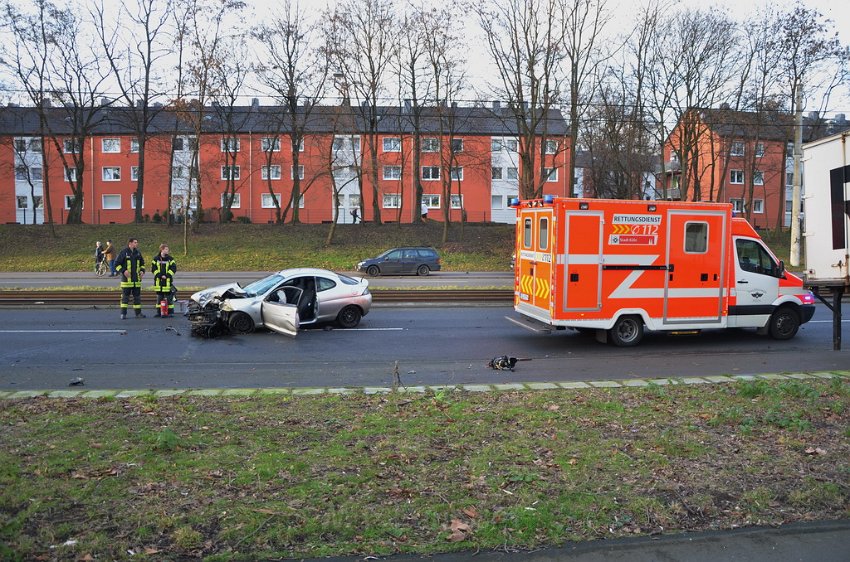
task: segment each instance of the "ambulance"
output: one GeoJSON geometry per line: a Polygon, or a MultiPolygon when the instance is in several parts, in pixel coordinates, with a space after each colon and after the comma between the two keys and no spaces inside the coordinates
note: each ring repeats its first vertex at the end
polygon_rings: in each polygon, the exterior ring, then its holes
{"type": "Polygon", "coordinates": [[[731,204],[665,201],[635,201],[547,197],[543,199],[512,202],[517,211],[514,309],[528,322],[556,329],[570,328],[594,333],[599,341],[625,347],[639,344],[646,330],[693,333],[704,329],[752,328],[779,340],[790,339],[815,314],[814,297],[799,277],[785,270],[784,263],[776,258],[747,220],[733,217],[731,204]]]}

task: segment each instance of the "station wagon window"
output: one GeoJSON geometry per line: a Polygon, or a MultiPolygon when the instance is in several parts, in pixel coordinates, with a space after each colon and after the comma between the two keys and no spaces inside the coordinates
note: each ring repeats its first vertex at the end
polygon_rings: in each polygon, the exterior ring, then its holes
{"type": "Polygon", "coordinates": [[[707,253],[708,228],[708,223],[700,222],[688,222],[685,226],[685,253],[707,253]]]}
{"type": "Polygon", "coordinates": [[[540,250],[546,250],[548,246],[548,231],[549,221],[548,217],[541,217],[539,223],[539,240],[540,250]]]}
{"type": "Polygon", "coordinates": [[[524,219],[523,238],[523,248],[531,248],[532,242],[532,222],[531,218],[524,219]]]}

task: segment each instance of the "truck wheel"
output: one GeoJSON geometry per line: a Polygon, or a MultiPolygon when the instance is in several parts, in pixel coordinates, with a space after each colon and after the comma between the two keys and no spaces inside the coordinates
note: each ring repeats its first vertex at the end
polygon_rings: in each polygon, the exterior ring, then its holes
{"type": "Polygon", "coordinates": [[[252,319],[249,315],[243,312],[236,312],[230,316],[228,323],[228,327],[233,333],[240,334],[248,334],[254,331],[255,327],[254,321],[252,319]]]}
{"type": "Polygon", "coordinates": [[[621,316],[609,331],[609,339],[615,346],[622,347],[628,347],[637,345],[642,339],[644,331],[643,323],[641,317],[637,316],[621,316]]]}
{"type": "Polygon", "coordinates": [[[374,265],[372,265],[368,267],[366,271],[369,276],[375,277],[379,275],[380,271],[378,267],[374,265]]]}
{"type": "Polygon", "coordinates": [[[771,317],[769,323],[769,333],[772,338],[779,340],[786,340],[795,336],[800,326],[800,319],[799,315],[792,307],[784,306],[776,310],[771,317]]]}

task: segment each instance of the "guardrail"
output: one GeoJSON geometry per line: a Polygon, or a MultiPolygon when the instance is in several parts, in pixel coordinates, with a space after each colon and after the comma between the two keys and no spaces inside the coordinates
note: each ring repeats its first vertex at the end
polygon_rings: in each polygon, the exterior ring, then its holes
{"type": "MultiPolygon", "coordinates": [[[[512,290],[411,290],[373,289],[373,303],[416,303],[467,302],[511,304],[514,295],[512,290]]],[[[120,300],[120,292],[116,291],[0,291],[0,306],[68,306],[79,305],[117,305],[120,300]]],[[[142,305],[155,306],[155,294],[150,291],[142,291],[142,305]]],[[[189,293],[178,293],[177,300],[188,299],[189,293]]]]}

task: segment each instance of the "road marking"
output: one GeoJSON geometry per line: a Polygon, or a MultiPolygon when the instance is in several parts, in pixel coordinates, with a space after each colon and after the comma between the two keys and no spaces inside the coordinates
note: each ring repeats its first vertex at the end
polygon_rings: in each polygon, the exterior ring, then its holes
{"type": "Polygon", "coordinates": [[[126,330],[121,329],[109,330],[85,329],[87,330],[66,330],[61,329],[57,330],[0,330],[0,333],[120,333],[118,334],[126,333],[126,330]]]}
{"type": "MultiPolygon", "coordinates": [[[[811,320],[807,323],[828,323],[832,324],[834,320],[811,320]]],[[[850,320],[844,319],[840,321],[843,323],[850,323],[850,320]]]]}
{"type": "Polygon", "coordinates": [[[504,318],[509,321],[521,327],[533,332],[538,333],[551,333],[552,330],[549,328],[537,328],[523,321],[518,320],[511,317],[505,316],[504,318]]]}
{"type": "Polygon", "coordinates": [[[345,329],[345,331],[401,331],[406,330],[403,328],[354,328],[350,329],[345,329]]]}

